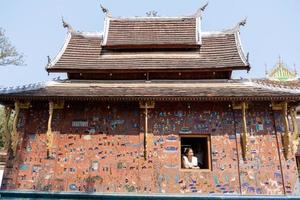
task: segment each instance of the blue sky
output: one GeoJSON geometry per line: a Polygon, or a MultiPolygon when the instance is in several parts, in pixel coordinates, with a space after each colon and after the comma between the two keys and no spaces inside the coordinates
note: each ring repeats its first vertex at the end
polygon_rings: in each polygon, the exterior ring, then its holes
{"type": "MultiPolygon", "coordinates": [[[[58,76],[65,77],[61,74],[50,74],[49,76],[45,70],[45,66],[47,62],[47,55],[54,58],[62,46],[66,35],[66,30],[62,28],[61,16],[76,29],[80,31],[93,31],[102,32],[104,16],[99,7],[100,2],[108,8],[112,12],[113,16],[145,16],[145,13],[150,10],[156,10],[160,16],[170,16],[189,15],[194,13],[198,8],[206,3],[206,1],[194,0],[185,1],[181,0],[94,0],[45,0],[41,1],[33,0],[1,0],[0,5],[0,26],[6,30],[6,34],[14,46],[25,55],[26,66],[12,66],[0,67],[0,85],[4,86],[19,85],[49,80],[58,76]]],[[[250,63],[252,67],[250,72],[241,71],[233,74],[235,78],[244,77],[264,77],[265,73],[265,63],[270,68],[274,66],[280,54],[285,63],[291,68],[296,64],[296,68],[300,73],[300,1],[296,0],[210,0],[203,16],[202,25],[202,31],[209,31],[220,30],[232,27],[238,22],[246,16],[248,20],[246,26],[241,28],[241,38],[244,51],[250,53],[250,63]]]]}

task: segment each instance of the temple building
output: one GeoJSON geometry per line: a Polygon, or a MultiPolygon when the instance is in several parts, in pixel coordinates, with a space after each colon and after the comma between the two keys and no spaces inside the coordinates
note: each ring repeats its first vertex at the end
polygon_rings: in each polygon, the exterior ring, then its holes
{"type": "Polygon", "coordinates": [[[162,17],[152,12],[146,17],[114,17],[105,7],[105,25],[102,33],[81,32],[77,31],[67,23],[62,22],[67,31],[66,41],[54,60],[50,58],[45,70],[49,73],[67,73],[67,79],[28,85],[12,88],[1,88],[0,93],[0,102],[6,107],[6,117],[13,111],[14,115],[13,129],[11,133],[6,129],[5,140],[8,153],[1,190],[30,191],[75,192],[162,193],[173,194],[182,193],[207,194],[274,195],[291,195],[297,192],[298,176],[295,155],[299,143],[296,118],[296,107],[300,101],[300,88],[270,84],[262,80],[232,79],[231,75],[234,70],[250,71],[250,64],[242,49],[240,37],[240,27],[245,25],[246,21],[242,21],[232,28],[222,31],[204,31],[201,23],[204,6],[192,16],[162,17]]]}
{"type": "Polygon", "coordinates": [[[270,72],[266,71],[266,78],[267,80],[278,81],[293,81],[298,80],[298,78],[296,68],[294,70],[290,70],[282,61],[280,56],[279,59],[276,65],[272,68],[270,72]]]}

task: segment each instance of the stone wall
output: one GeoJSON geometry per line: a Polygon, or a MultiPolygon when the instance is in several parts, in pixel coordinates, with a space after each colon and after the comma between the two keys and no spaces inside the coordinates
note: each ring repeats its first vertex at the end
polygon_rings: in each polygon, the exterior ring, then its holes
{"type": "Polygon", "coordinates": [[[16,157],[9,156],[2,185],[2,189],[50,191],[115,192],[160,193],[225,193],[248,194],[290,194],[294,192],[297,179],[296,161],[293,155],[286,160],[283,155],[281,136],[283,132],[282,116],[279,112],[272,113],[268,103],[250,104],[247,113],[247,121],[249,136],[248,150],[244,161],[242,157],[240,138],[242,127],[242,114],[240,110],[233,111],[227,102],[170,103],[156,102],[154,109],[149,109],[149,133],[147,137],[147,159],[144,158],[144,114],[138,103],[84,102],[66,102],[64,109],[54,111],[52,126],[54,134],[54,142],[51,159],[46,157],[46,138],[48,114],[48,105],[44,102],[37,102],[29,109],[22,109],[18,122],[18,132],[21,137],[16,157]],[[210,139],[211,163],[211,170],[181,170],[180,136],[192,134],[209,135],[210,139]]]}

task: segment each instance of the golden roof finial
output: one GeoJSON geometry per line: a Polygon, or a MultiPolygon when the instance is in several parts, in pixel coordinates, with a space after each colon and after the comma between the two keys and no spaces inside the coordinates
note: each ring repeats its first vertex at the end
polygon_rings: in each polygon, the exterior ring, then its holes
{"type": "Polygon", "coordinates": [[[278,63],[279,67],[282,67],[283,63],[282,59],[279,53],[278,59],[278,63]]]}

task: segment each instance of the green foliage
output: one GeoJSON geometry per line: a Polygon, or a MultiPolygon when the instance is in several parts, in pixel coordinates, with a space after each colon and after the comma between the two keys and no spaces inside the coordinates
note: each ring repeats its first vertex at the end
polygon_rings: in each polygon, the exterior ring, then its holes
{"type": "Polygon", "coordinates": [[[0,137],[1,135],[0,140],[0,147],[2,148],[4,144],[3,140],[4,130],[4,125],[3,127],[4,123],[4,115],[5,117],[4,112],[4,108],[2,105],[0,108],[0,137]]]}
{"type": "MultiPolygon", "coordinates": [[[[5,115],[4,106],[1,106],[0,104],[0,148],[3,148],[4,143],[3,138],[4,133],[4,129],[5,115]]],[[[12,130],[13,118],[13,114],[11,114],[8,127],[9,132],[13,131],[12,130]]]]}
{"type": "Polygon", "coordinates": [[[8,39],[5,35],[5,31],[1,28],[0,29],[0,66],[13,65],[18,65],[16,66],[23,65],[24,65],[23,55],[17,52],[16,48],[13,46],[11,44],[8,39]]]}
{"type": "Polygon", "coordinates": [[[134,186],[132,185],[125,184],[127,185],[124,186],[128,193],[129,192],[135,192],[136,191],[134,186]]]}

